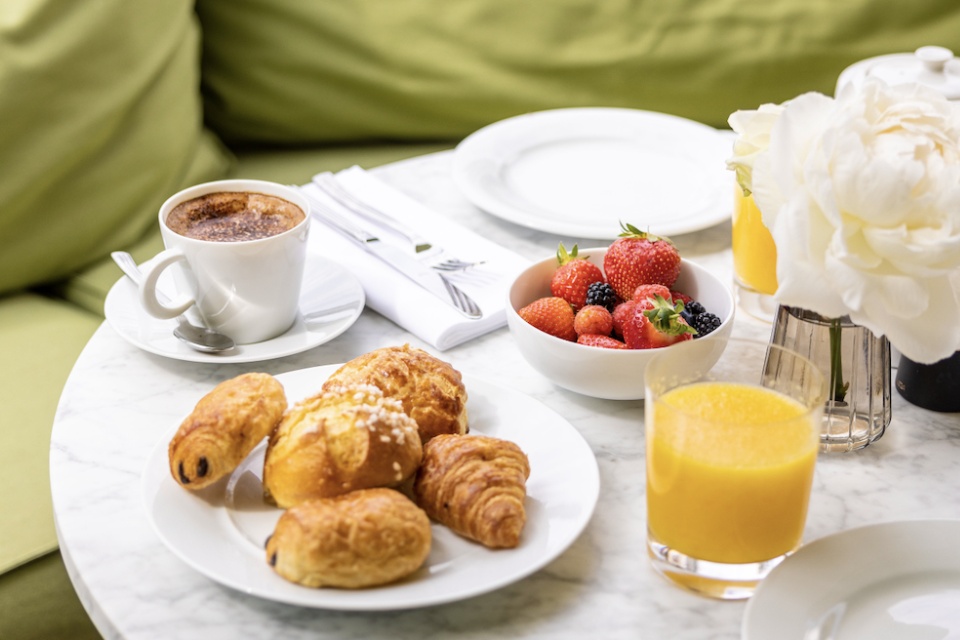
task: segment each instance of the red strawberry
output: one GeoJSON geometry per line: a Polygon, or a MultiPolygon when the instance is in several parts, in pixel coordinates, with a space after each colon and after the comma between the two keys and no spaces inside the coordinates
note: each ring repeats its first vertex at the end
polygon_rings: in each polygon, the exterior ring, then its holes
{"type": "Polygon", "coordinates": [[[673,298],[669,289],[663,285],[659,284],[641,284],[634,290],[633,299],[638,301],[655,298],[656,294],[668,300],[672,301],[673,298]]]}
{"type": "Polygon", "coordinates": [[[545,297],[532,302],[519,310],[518,315],[531,325],[538,329],[556,337],[566,340],[575,341],[577,336],[574,326],[574,313],[569,303],[558,297],[545,297]]]}
{"type": "Polygon", "coordinates": [[[664,347],[682,341],[692,339],[697,330],[689,326],[679,313],[682,309],[682,302],[675,305],[660,296],[655,296],[652,308],[644,310],[640,304],[632,315],[623,326],[624,340],[628,347],[634,349],[643,349],[664,347]]]}
{"type": "Polygon", "coordinates": [[[575,313],[574,325],[577,335],[594,334],[609,335],[613,328],[613,321],[612,314],[604,307],[597,305],[588,305],[583,307],[575,313]]]}
{"type": "Polygon", "coordinates": [[[680,272],[680,257],[676,248],[669,239],[645,233],[631,225],[621,223],[623,231],[618,239],[611,244],[604,258],[604,271],[610,284],[621,298],[629,299],[640,284],[661,284],[669,288],[674,284],[680,272]]]}
{"type": "Polygon", "coordinates": [[[561,242],[557,252],[557,258],[559,265],[552,277],[551,284],[551,292],[554,296],[562,298],[574,306],[575,310],[583,307],[586,303],[587,290],[591,284],[605,281],[603,273],[599,267],[585,259],[578,256],[578,246],[575,244],[569,254],[561,242]]]}
{"type": "Polygon", "coordinates": [[[675,290],[670,292],[672,298],[674,302],[680,301],[683,302],[685,306],[694,300],[692,297],[684,293],[675,290]]]}
{"type": "Polygon", "coordinates": [[[632,317],[637,305],[636,300],[626,300],[616,306],[612,314],[613,326],[613,334],[623,336],[623,326],[627,319],[632,317]]]}
{"type": "Polygon", "coordinates": [[[619,349],[627,349],[626,344],[608,335],[584,334],[578,337],[577,342],[584,345],[604,348],[619,349]]]}

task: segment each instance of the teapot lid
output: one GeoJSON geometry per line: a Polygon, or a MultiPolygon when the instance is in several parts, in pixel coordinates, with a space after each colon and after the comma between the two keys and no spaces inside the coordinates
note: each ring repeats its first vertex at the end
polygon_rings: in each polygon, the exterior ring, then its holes
{"type": "Polygon", "coordinates": [[[836,94],[849,83],[860,84],[867,78],[874,77],[892,85],[914,82],[922,84],[939,91],[951,100],[960,100],[960,59],[955,58],[952,50],[938,46],[924,46],[911,53],[890,54],[867,59],[853,64],[841,73],[837,81],[836,94]]]}

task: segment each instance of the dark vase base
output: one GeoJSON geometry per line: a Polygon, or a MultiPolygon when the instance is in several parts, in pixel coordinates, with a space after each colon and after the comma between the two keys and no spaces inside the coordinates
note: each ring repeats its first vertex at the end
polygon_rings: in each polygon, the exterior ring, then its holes
{"type": "Polygon", "coordinates": [[[919,364],[902,355],[898,367],[895,385],[901,396],[912,404],[925,409],[940,412],[960,412],[960,350],[951,356],[932,364],[919,364]]]}

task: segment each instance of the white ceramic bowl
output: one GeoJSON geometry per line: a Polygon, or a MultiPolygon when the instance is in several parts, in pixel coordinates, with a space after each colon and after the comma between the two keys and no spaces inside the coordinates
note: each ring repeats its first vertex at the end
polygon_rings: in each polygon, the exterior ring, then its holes
{"type": "MultiPolygon", "coordinates": [[[[517,310],[539,298],[550,296],[550,281],[558,263],[553,255],[529,267],[516,278],[508,292],[507,319],[509,328],[522,355],[540,373],[559,386],[591,397],[619,400],[634,400],[644,398],[644,369],[651,356],[670,346],[657,349],[631,350],[608,349],[582,345],[554,337],[531,326],[518,315],[517,310]]],[[[688,294],[721,319],[721,326],[706,336],[696,339],[706,341],[730,334],[733,324],[735,304],[730,288],[704,268],[691,261],[683,260],[679,277],[673,289],[688,294]]],[[[581,249],[580,253],[602,268],[606,247],[581,249]]]]}

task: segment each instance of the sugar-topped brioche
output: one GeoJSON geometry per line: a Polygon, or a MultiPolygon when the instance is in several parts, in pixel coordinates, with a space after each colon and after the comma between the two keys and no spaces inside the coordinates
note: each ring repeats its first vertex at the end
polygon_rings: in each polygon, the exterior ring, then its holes
{"type": "Polygon", "coordinates": [[[356,491],[332,498],[309,500],[289,509],[282,515],[266,545],[267,561],[279,575],[290,581],[309,587],[363,588],[393,582],[416,571],[428,557],[432,541],[431,524],[425,513],[408,498],[393,489],[375,488],[356,491]]]}
{"type": "Polygon", "coordinates": [[[378,387],[368,384],[326,385],[321,392],[296,404],[289,409],[269,439],[264,464],[263,482],[267,498],[283,508],[288,508],[310,499],[332,497],[359,489],[397,486],[414,474],[421,460],[422,448],[416,422],[405,413],[400,401],[385,397],[378,387]]]}
{"type": "Polygon", "coordinates": [[[416,421],[422,443],[439,434],[465,434],[468,429],[467,406],[467,393],[460,373],[449,364],[420,349],[406,345],[380,348],[359,356],[340,367],[325,383],[324,388],[345,384],[361,383],[374,385],[380,389],[386,397],[400,400],[405,412],[416,421]]]}
{"type": "Polygon", "coordinates": [[[283,386],[267,373],[247,373],[220,383],[200,400],[182,423],[168,445],[168,456],[171,475],[182,486],[191,490],[199,490],[232,473],[243,460],[277,425],[288,405],[283,386]]]}

